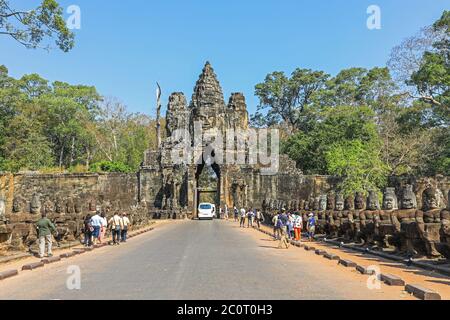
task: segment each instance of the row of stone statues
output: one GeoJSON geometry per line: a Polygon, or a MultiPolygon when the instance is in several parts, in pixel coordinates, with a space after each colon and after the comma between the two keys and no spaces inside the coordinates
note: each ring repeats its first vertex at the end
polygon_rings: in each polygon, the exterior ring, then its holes
{"type": "Polygon", "coordinates": [[[35,223],[40,219],[40,214],[45,212],[50,219],[54,222],[57,228],[59,236],[58,242],[70,242],[78,239],[82,236],[83,221],[88,214],[92,214],[99,208],[109,217],[113,215],[116,210],[127,211],[134,227],[146,224],[151,218],[150,209],[144,201],[130,206],[123,205],[120,200],[111,201],[89,195],[74,196],[49,198],[34,193],[28,200],[19,195],[15,196],[12,201],[11,212],[7,213],[6,208],[6,201],[5,197],[0,196],[0,244],[6,245],[11,250],[23,250],[36,242],[36,236],[35,223]]]}
{"type": "Polygon", "coordinates": [[[266,213],[273,213],[283,208],[298,212],[303,215],[305,224],[309,213],[314,213],[317,221],[316,232],[334,238],[339,238],[348,242],[353,242],[381,250],[392,249],[397,253],[415,257],[425,255],[431,258],[438,258],[444,256],[450,259],[450,204],[445,208],[443,195],[438,189],[430,186],[422,193],[422,207],[418,210],[417,198],[411,185],[406,185],[399,194],[400,200],[399,202],[395,188],[387,188],[384,193],[381,206],[377,192],[371,191],[367,197],[362,193],[347,197],[340,193],[324,195],[307,200],[285,202],[273,200],[264,200],[263,209],[266,213]]]}

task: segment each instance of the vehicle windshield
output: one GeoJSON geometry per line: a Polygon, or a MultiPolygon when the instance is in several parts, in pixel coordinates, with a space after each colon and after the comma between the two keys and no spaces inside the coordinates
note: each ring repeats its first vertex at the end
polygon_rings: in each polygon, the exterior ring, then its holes
{"type": "Polygon", "coordinates": [[[208,210],[212,209],[212,206],[209,204],[201,204],[200,207],[200,209],[204,210],[208,210]]]}

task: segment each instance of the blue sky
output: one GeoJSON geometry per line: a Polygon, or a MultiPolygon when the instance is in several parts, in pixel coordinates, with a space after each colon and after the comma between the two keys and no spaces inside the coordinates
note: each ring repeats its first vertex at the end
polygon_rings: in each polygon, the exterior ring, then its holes
{"type": "MultiPolygon", "coordinates": [[[[440,17],[444,9],[450,9],[449,0],[271,0],[166,0],[162,1],[136,0],[123,1],[91,0],[60,0],[61,5],[65,7],[74,4],[81,8],[81,29],[76,31],[76,47],[70,52],[27,50],[8,38],[0,37],[0,64],[5,64],[15,78],[28,73],[37,73],[50,80],[60,80],[75,84],[95,85],[102,95],[116,97],[123,101],[131,111],[155,115],[155,82],[159,81],[163,89],[165,105],[170,92],[184,92],[189,101],[196,81],[205,61],[209,60],[215,69],[223,88],[226,101],[232,92],[244,92],[250,112],[254,112],[258,102],[254,94],[254,86],[263,80],[265,75],[273,71],[284,71],[289,74],[297,67],[323,70],[333,75],[343,68],[384,66],[392,48],[404,38],[413,35],[422,27],[431,24],[440,17]],[[368,5],[377,4],[381,8],[382,30],[369,30],[366,26],[368,5]]],[[[10,0],[11,4],[28,7],[39,0],[10,0]]]]}

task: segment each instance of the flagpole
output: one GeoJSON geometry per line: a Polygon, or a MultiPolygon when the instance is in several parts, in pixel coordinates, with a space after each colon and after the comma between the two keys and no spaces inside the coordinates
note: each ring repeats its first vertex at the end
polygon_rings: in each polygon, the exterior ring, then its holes
{"type": "Polygon", "coordinates": [[[156,125],[157,144],[157,148],[160,149],[162,141],[161,140],[161,125],[160,121],[161,115],[161,88],[158,82],[157,83],[157,106],[156,125]]]}

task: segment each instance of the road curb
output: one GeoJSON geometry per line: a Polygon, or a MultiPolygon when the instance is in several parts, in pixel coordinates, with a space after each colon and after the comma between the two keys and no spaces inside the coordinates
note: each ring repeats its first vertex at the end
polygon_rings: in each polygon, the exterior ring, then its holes
{"type": "Polygon", "coordinates": [[[50,257],[40,260],[45,264],[49,264],[61,261],[61,257],[60,256],[56,256],[54,257],[50,257]]]}
{"type": "Polygon", "coordinates": [[[391,274],[381,274],[379,279],[388,285],[393,286],[405,286],[405,281],[399,277],[391,274]]]}
{"type": "Polygon", "coordinates": [[[18,275],[18,270],[7,270],[9,271],[0,272],[0,280],[2,280],[13,277],[18,275]]]}
{"type": "Polygon", "coordinates": [[[324,259],[325,258],[329,260],[335,261],[339,261],[340,259],[340,257],[334,254],[328,253],[324,255],[324,259]]]}
{"type": "Polygon", "coordinates": [[[441,300],[441,296],[435,291],[415,284],[409,285],[409,284],[405,286],[405,291],[413,295],[417,298],[423,300],[429,301],[430,300],[441,300]]]}
{"type": "Polygon", "coordinates": [[[22,267],[22,271],[28,270],[30,271],[39,268],[44,267],[45,264],[41,261],[39,262],[37,262],[23,265],[22,267]]]}
{"type": "Polygon", "coordinates": [[[356,268],[357,271],[364,275],[373,275],[375,274],[375,270],[369,269],[363,266],[359,265],[357,265],[356,268]]]}
{"type": "Polygon", "coordinates": [[[357,264],[355,262],[348,260],[344,259],[340,259],[339,262],[339,264],[345,267],[350,268],[356,268],[357,264]]]}

